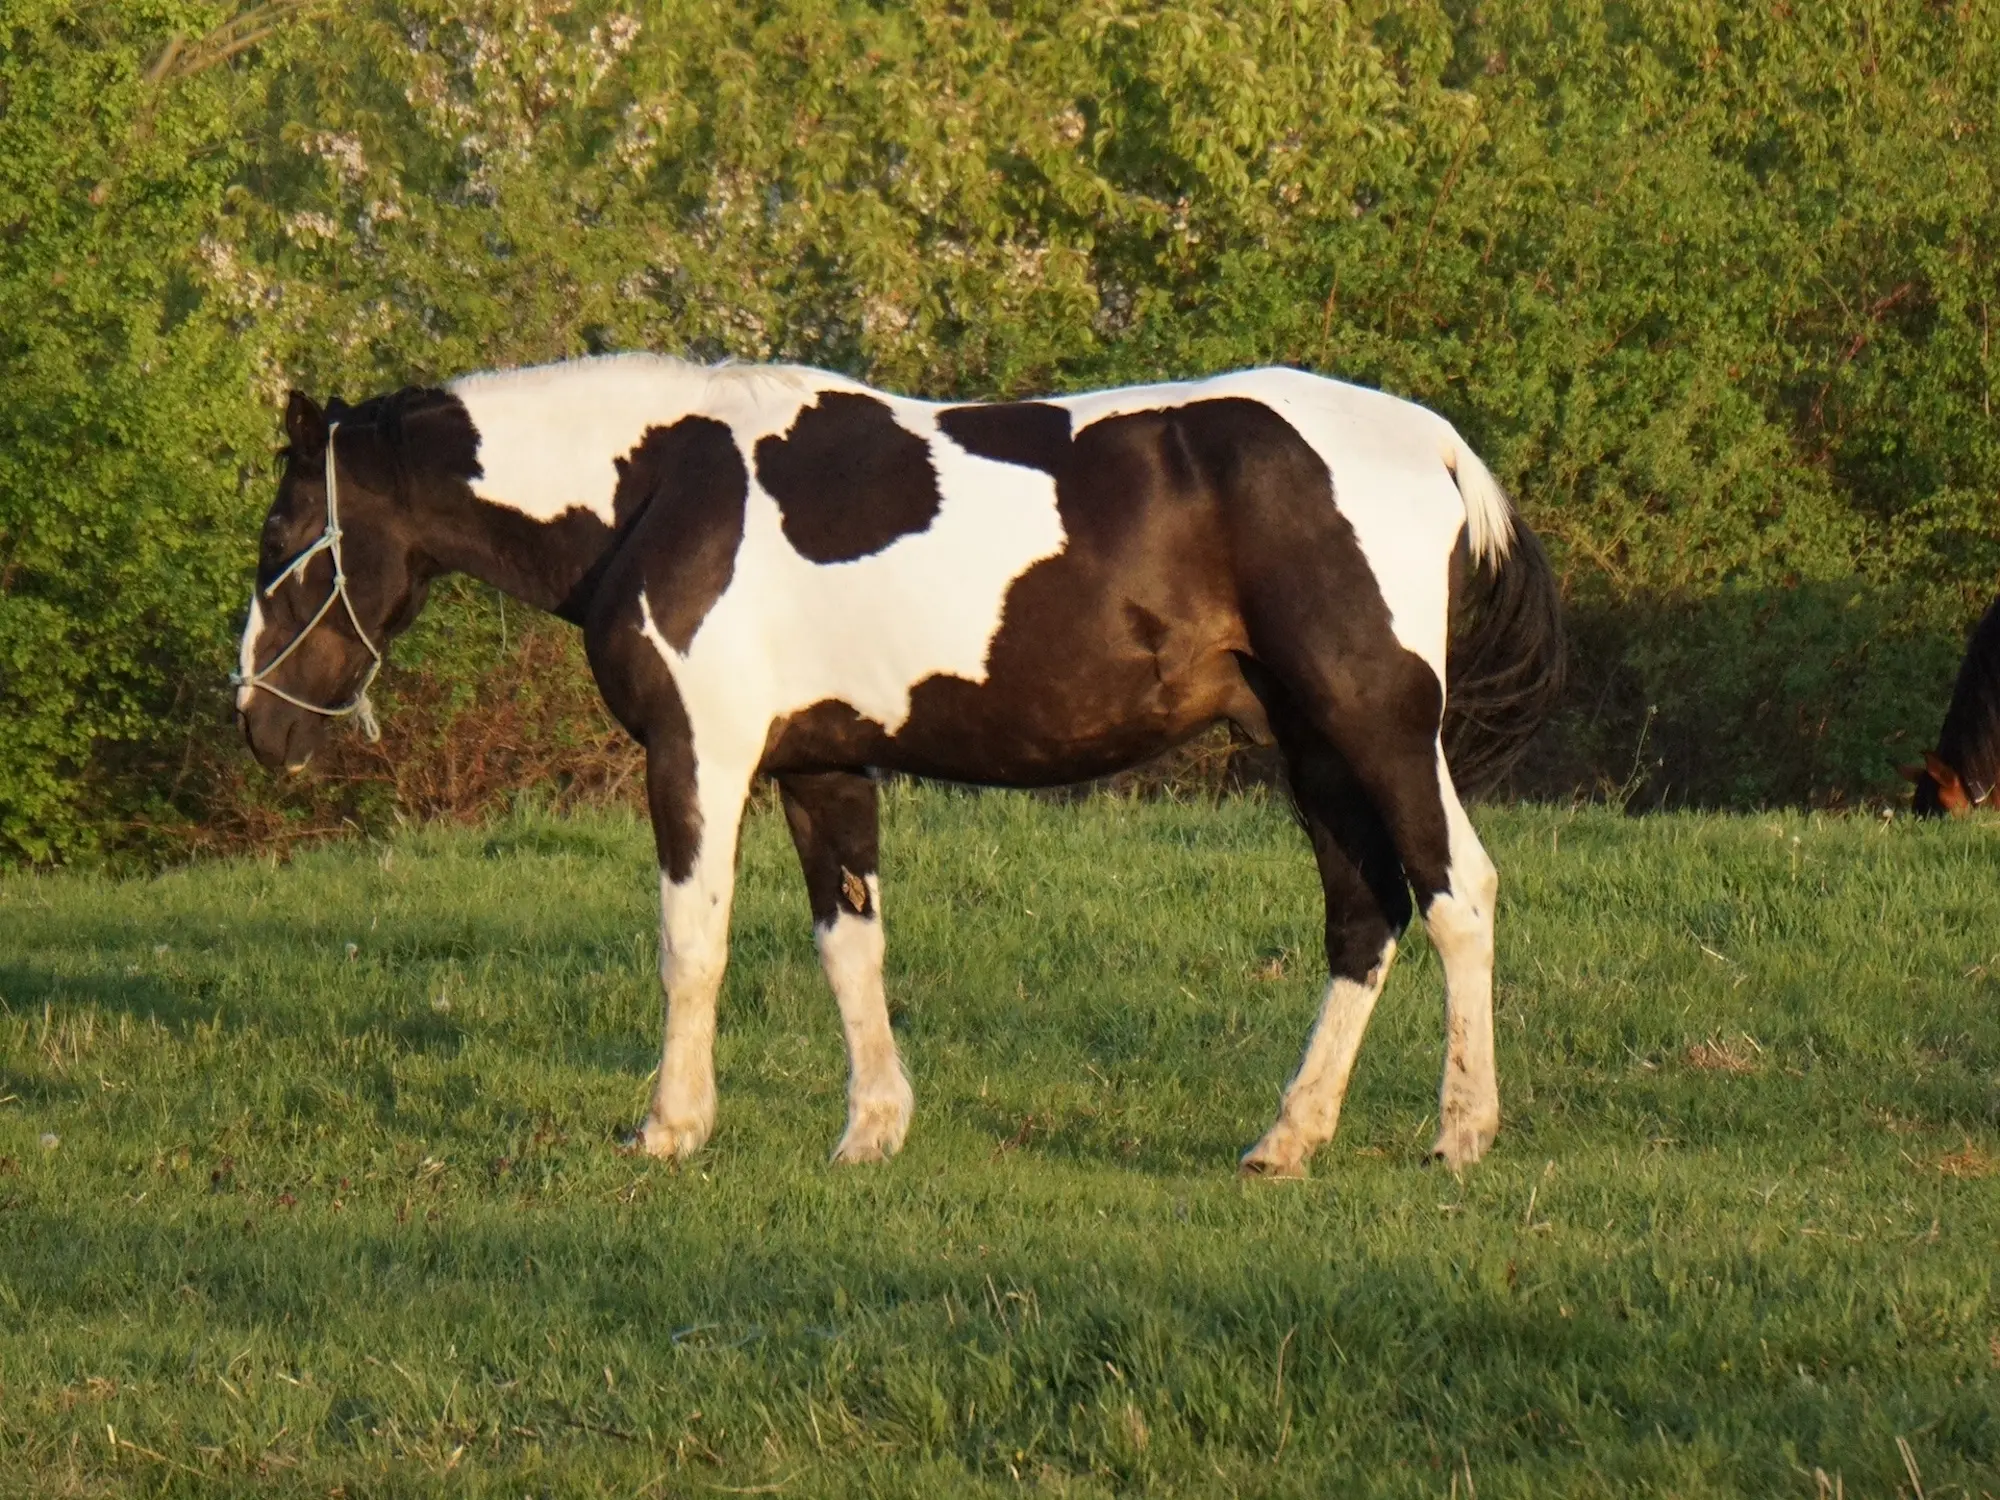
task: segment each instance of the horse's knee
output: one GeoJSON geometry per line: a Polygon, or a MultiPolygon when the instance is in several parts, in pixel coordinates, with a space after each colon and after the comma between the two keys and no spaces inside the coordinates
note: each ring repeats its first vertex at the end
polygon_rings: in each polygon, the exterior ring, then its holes
{"type": "Polygon", "coordinates": [[[1332,978],[1362,983],[1381,962],[1384,951],[1394,943],[1402,930],[1371,903],[1355,903],[1336,911],[1330,902],[1327,919],[1325,944],[1329,973],[1332,978]]]}

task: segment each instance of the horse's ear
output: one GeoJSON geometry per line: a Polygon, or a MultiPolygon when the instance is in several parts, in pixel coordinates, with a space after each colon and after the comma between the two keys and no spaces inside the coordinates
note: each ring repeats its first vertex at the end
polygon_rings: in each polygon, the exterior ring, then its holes
{"type": "Polygon", "coordinates": [[[294,390],[289,393],[285,417],[285,426],[288,440],[296,456],[311,458],[323,454],[326,443],[326,422],[323,410],[302,392],[294,390]]]}
{"type": "Polygon", "coordinates": [[[1943,760],[1934,752],[1925,752],[1925,768],[1938,787],[1938,805],[1946,811],[1953,813],[1968,811],[1973,805],[1973,799],[1963,784],[1956,770],[1943,760]]]}

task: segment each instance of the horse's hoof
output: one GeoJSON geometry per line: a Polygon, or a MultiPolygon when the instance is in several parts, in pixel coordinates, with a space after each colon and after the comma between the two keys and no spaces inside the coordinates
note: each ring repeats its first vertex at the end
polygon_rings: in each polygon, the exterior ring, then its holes
{"type": "Polygon", "coordinates": [[[1299,1180],[1306,1177],[1306,1161],[1310,1150],[1289,1130],[1281,1126],[1275,1128],[1240,1159],[1238,1171],[1242,1177],[1276,1180],[1299,1180]]]}
{"type": "Polygon", "coordinates": [[[848,1165],[885,1162],[900,1150],[907,1132],[911,1109],[907,1101],[891,1099],[863,1106],[853,1113],[847,1129],[830,1158],[833,1165],[848,1165]]]}
{"type": "Polygon", "coordinates": [[[711,1127],[703,1122],[689,1121],[676,1124],[650,1118],[625,1139],[624,1147],[628,1152],[684,1162],[698,1152],[707,1141],[711,1127]]]}
{"type": "Polygon", "coordinates": [[[1498,1125],[1496,1121],[1489,1124],[1464,1123],[1447,1125],[1441,1129],[1429,1152],[1428,1161],[1445,1164],[1456,1174],[1480,1159],[1498,1135],[1498,1125]]]}
{"type": "Polygon", "coordinates": [[[1238,1174],[1242,1178],[1266,1181],[1304,1181],[1308,1174],[1303,1163],[1284,1165],[1245,1158],[1239,1163],[1238,1174]]]}

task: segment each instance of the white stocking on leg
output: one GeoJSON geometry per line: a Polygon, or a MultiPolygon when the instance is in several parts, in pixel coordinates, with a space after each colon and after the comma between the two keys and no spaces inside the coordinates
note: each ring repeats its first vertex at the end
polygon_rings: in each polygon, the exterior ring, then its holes
{"type": "Polygon", "coordinates": [[[878,877],[866,876],[867,916],[842,908],[829,923],[814,930],[825,974],[839,1006],[850,1064],[847,1128],[832,1157],[837,1164],[884,1160],[901,1149],[913,1108],[913,1093],[891,1032],[882,975],[885,943],[881,924],[878,877]]]}
{"type": "Polygon", "coordinates": [[[693,870],[685,880],[675,881],[662,872],[661,976],[665,1009],[663,1054],[651,1107],[635,1143],[649,1154],[685,1159],[701,1148],[713,1131],[716,1109],[714,1054],[717,999],[725,971],[737,834],[742,805],[740,795],[709,811],[693,870]]]}
{"type": "Polygon", "coordinates": [[[1450,832],[1449,889],[1434,896],[1425,915],[1428,936],[1440,955],[1446,983],[1446,1050],[1439,1104],[1440,1130],[1431,1152],[1456,1170],[1478,1159],[1496,1137],[1500,1124],[1493,1014],[1493,979],[1498,875],[1451,788],[1448,771],[1440,753],[1438,765],[1450,832]]]}
{"type": "Polygon", "coordinates": [[[1307,1158],[1334,1135],[1358,1050],[1396,951],[1396,941],[1389,939],[1373,969],[1360,981],[1337,977],[1330,982],[1299,1069],[1285,1091],[1278,1121],[1240,1162],[1245,1174],[1290,1177],[1302,1176],[1307,1158]]]}

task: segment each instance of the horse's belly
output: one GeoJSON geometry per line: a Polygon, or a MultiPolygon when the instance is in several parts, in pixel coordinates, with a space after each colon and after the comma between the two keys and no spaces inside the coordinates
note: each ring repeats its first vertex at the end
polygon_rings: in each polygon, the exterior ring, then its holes
{"type": "Polygon", "coordinates": [[[1130,767],[1183,742],[1218,720],[1233,720],[1258,735],[1263,714],[1229,651],[1218,650],[1163,671],[1158,660],[1085,651],[1040,673],[999,672],[980,682],[944,674],[924,680],[911,691],[910,713],[891,733],[838,700],[823,702],[777,726],[764,764],[769,771],[867,765],[926,777],[998,785],[1053,785],[1085,780],[1130,767]]]}

